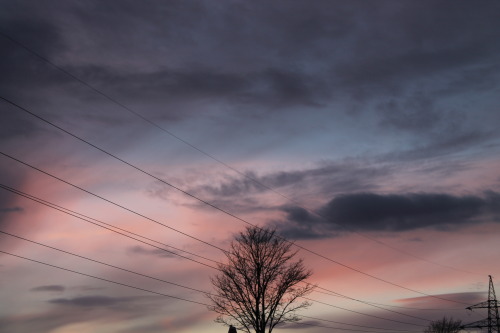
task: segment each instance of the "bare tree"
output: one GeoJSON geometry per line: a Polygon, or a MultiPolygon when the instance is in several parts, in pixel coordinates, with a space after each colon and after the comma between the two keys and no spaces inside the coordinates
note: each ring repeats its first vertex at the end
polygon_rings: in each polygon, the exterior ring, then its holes
{"type": "Polygon", "coordinates": [[[444,317],[442,319],[434,321],[431,322],[425,330],[424,333],[455,333],[459,332],[461,328],[462,322],[461,320],[456,320],[451,317],[450,318],[444,317]]]}
{"type": "Polygon", "coordinates": [[[248,227],[245,231],[240,233],[231,244],[230,249],[226,254],[228,263],[218,265],[220,273],[210,279],[216,292],[206,295],[213,302],[209,309],[219,314],[216,322],[234,325],[248,333],[253,329],[257,333],[271,333],[277,324],[287,322],[294,322],[300,320],[295,311],[309,307],[310,303],[306,301],[299,302],[298,299],[310,293],[316,287],[304,282],[312,273],[304,267],[302,260],[292,261],[298,251],[291,251],[292,243],[276,235],[276,231],[272,229],[255,227],[248,227]]]}

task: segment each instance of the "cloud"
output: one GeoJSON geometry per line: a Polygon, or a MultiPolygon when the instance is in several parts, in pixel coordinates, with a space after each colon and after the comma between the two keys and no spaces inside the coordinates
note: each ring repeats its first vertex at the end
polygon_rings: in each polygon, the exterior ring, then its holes
{"type": "Polygon", "coordinates": [[[363,325],[390,328],[397,330],[402,328],[396,323],[387,322],[392,320],[397,321],[412,322],[418,325],[426,326],[425,321],[417,322],[406,317],[402,317],[401,313],[411,316],[422,318],[422,315],[427,321],[443,319],[443,316],[450,317],[460,320],[464,323],[472,321],[469,314],[466,313],[465,309],[467,305],[471,305],[483,302],[487,299],[487,293],[481,292],[465,292],[461,293],[435,294],[424,296],[400,299],[393,300],[401,308],[383,307],[362,311],[369,315],[387,319],[382,322],[378,320],[369,317],[352,314],[345,314],[342,321],[363,325]],[[389,313],[387,309],[396,311],[396,313],[389,313]]]}
{"type": "Polygon", "coordinates": [[[116,333],[137,333],[148,332],[152,333],[155,332],[162,333],[166,331],[166,326],[162,321],[158,321],[150,324],[144,325],[133,326],[119,331],[116,333]]]}
{"type": "Polygon", "coordinates": [[[290,322],[284,323],[277,325],[277,327],[285,329],[297,329],[304,330],[304,328],[309,328],[312,326],[325,327],[329,327],[324,322],[316,320],[301,320],[297,322],[290,322]]]}
{"type": "Polygon", "coordinates": [[[496,134],[492,132],[481,130],[450,129],[450,131],[440,135],[433,137],[425,144],[421,144],[404,151],[397,151],[389,153],[379,157],[380,160],[407,161],[411,161],[445,156],[478,148],[478,146],[485,145],[490,143],[495,144],[491,141],[496,137],[496,134]]]}
{"type": "Polygon", "coordinates": [[[338,71],[344,84],[350,83],[354,86],[369,86],[375,89],[380,86],[396,88],[395,83],[399,81],[427,77],[438,73],[442,74],[451,70],[463,69],[498,57],[498,44],[492,43],[492,37],[498,33],[491,33],[486,26],[492,28],[498,25],[490,8],[482,7],[464,3],[450,10],[443,0],[429,4],[415,2],[394,6],[388,2],[377,7],[375,12],[368,13],[369,8],[364,6],[362,15],[368,15],[372,18],[370,26],[361,26],[357,32],[359,49],[364,49],[365,53],[354,53],[353,61],[339,67],[338,71]],[[397,31],[391,30],[397,26],[397,31]],[[399,47],[389,47],[395,44],[399,47]],[[445,20],[446,24],[440,24],[445,20]]]}
{"type": "Polygon", "coordinates": [[[322,193],[326,192],[331,193],[354,191],[373,189],[377,187],[376,181],[391,173],[388,167],[371,166],[361,162],[345,162],[333,163],[327,162],[312,168],[300,170],[282,171],[259,175],[250,171],[239,177],[224,177],[217,186],[213,184],[217,182],[212,181],[208,184],[197,187],[191,189],[192,192],[207,194],[218,197],[231,197],[271,191],[268,188],[277,189],[288,187],[313,188],[322,193]]]}
{"type": "Polygon", "coordinates": [[[21,114],[12,106],[3,101],[0,101],[2,108],[8,109],[12,110],[9,112],[5,112],[2,116],[2,123],[5,125],[0,125],[0,138],[4,144],[11,142],[12,139],[20,139],[32,137],[34,135],[39,133],[41,128],[35,121],[25,117],[21,114]]]}
{"type": "Polygon", "coordinates": [[[209,319],[213,319],[212,314],[208,311],[201,311],[203,312],[186,313],[173,315],[163,314],[161,320],[155,321],[150,324],[146,325],[131,325],[123,330],[118,331],[118,333],[130,333],[155,332],[162,333],[168,331],[178,331],[184,329],[188,331],[193,330],[193,323],[196,323],[200,318],[209,319]]]}
{"type": "Polygon", "coordinates": [[[5,214],[12,213],[23,212],[24,210],[23,208],[19,207],[15,206],[17,207],[5,208],[0,208],[0,214],[5,214]]]}
{"type": "Polygon", "coordinates": [[[87,323],[91,326],[100,322],[110,323],[117,322],[125,322],[139,318],[142,320],[145,318],[150,318],[165,310],[165,303],[163,297],[110,297],[93,295],[70,298],[60,298],[49,300],[50,307],[41,308],[35,312],[24,312],[14,315],[5,315],[0,317],[0,327],[7,332],[50,332],[72,324],[83,323],[87,323]],[[98,309],[98,311],[87,311],[92,309],[98,309]]]}
{"type": "Polygon", "coordinates": [[[274,222],[288,237],[297,238],[331,237],[341,230],[356,231],[379,231],[398,232],[426,228],[431,228],[437,230],[455,230],[464,225],[485,222],[497,222],[500,209],[500,195],[495,192],[487,192],[482,196],[458,196],[449,194],[433,193],[418,193],[381,195],[373,193],[363,193],[340,195],[318,209],[316,215],[300,207],[290,206],[283,207],[282,210],[286,213],[285,222],[274,222]]]}
{"type": "Polygon", "coordinates": [[[468,222],[472,218],[478,216],[485,203],[483,199],[471,196],[465,197],[457,197],[445,194],[419,194],[397,195],[380,195],[367,193],[338,196],[320,211],[322,215],[327,216],[329,220],[345,224],[356,230],[381,230],[400,231],[431,226],[445,225],[451,223],[455,224],[468,222]]]}
{"type": "MultiPolygon", "coordinates": [[[[253,71],[225,72],[220,69],[212,69],[203,67],[184,69],[159,69],[147,72],[133,69],[126,71],[104,66],[93,65],[74,67],[69,71],[87,82],[92,82],[96,86],[105,87],[104,91],[110,91],[112,96],[120,96],[129,103],[143,102],[154,103],[185,103],[188,99],[192,104],[196,101],[221,101],[233,104],[240,104],[272,107],[276,110],[280,110],[284,107],[296,105],[305,105],[314,106],[320,101],[319,97],[324,95],[322,82],[305,73],[279,68],[266,68],[253,71]]],[[[195,111],[181,107],[162,109],[161,114],[156,115],[170,120],[187,117],[195,111]]],[[[88,95],[82,95],[82,98],[88,99],[88,95]]],[[[251,109],[255,112],[261,112],[257,109],[251,109]]]]}
{"type": "Polygon", "coordinates": [[[118,306],[129,303],[132,299],[128,297],[119,297],[97,296],[85,296],[83,297],[77,297],[68,299],[64,298],[53,299],[48,301],[49,303],[65,305],[70,305],[80,307],[107,307],[118,306]]]}
{"type": "Polygon", "coordinates": [[[429,97],[420,92],[402,101],[397,101],[393,99],[384,102],[379,105],[379,109],[382,114],[381,126],[385,127],[388,125],[399,129],[417,131],[428,131],[441,124],[445,115],[436,111],[435,106],[429,97]]]}
{"type": "MultiPolygon", "coordinates": [[[[210,6],[206,1],[172,2],[167,6],[151,2],[149,6],[125,0],[118,5],[89,1],[77,6],[9,5],[6,10],[5,31],[40,53],[127,105],[133,105],[154,119],[178,120],[218,112],[246,117],[267,112],[291,113],[297,107],[331,106],[332,102],[343,101],[344,105],[330,108],[333,113],[349,113],[353,106],[363,100],[361,110],[366,113],[375,112],[381,124],[418,135],[421,130],[428,131],[443,123],[450,110],[442,110],[435,102],[446,96],[454,98],[473,86],[492,90],[498,80],[498,71],[490,67],[498,61],[498,21],[490,7],[462,3],[452,10],[440,2],[425,4],[411,3],[394,5],[383,1],[376,6],[369,4],[320,2],[313,4],[282,2],[276,4],[228,2],[218,6],[210,6]],[[116,35],[110,25],[121,31],[116,35]],[[457,91],[457,81],[463,90],[457,91]]],[[[0,63],[5,82],[0,87],[9,88],[12,96],[23,94],[23,102],[33,98],[49,100],[53,91],[63,92],[80,84],[3,38],[5,56],[0,63]]],[[[16,118],[7,123],[20,125],[7,127],[0,134],[9,137],[33,132],[35,124],[21,122],[16,118]]],[[[95,104],[103,102],[102,98],[85,88],[80,90],[71,89],[73,97],[85,100],[87,115],[95,104]]],[[[119,117],[106,116],[100,107],[95,116],[110,124],[117,122],[119,117]]]]}
{"type": "Polygon", "coordinates": [[[286,213],[285,222],[281,221],[274,221],[270,222],[271,226],[276,228],[283,237],[290,239],[316,239],[328,237],[334,237],[337,233],[331,226],[324,222],[321,218],[301,207],[293,206],[286,206],[281,209],[286,213]]]}
{"type": "Polygon", "coordinates": [[[396,302],[401,303],[405,306],[410,307],[412,306],[425,308],[442,307],[449,306],[450,302],[445,300],[450,300],[454,302],[473,305],[481,302],[487,299],[487,292],[463,292],[461,293],[438,294],[436,295],[415,297],[399,299],[395,300],[396,302]]]}
{"type": "Polygon", "coordinates": [[[0,63],[0,69],[2,73],[0,80],[0,86],[3,97],[11,98],[17,101],[21,100],[45,104],[48,97],[46,93],[50,93],[50,89],[68,83],[69,79],[57,71],[19,44],[25,45],[39,53],[44,57],[50,60],[63,52],[66,48],[63,36],[58,26],[38,14],[28,19],[24,18],[25,14],[19,14],[19,16],[12,16],[0,21],[0,47],[2,55],[0,63]]]}
{"type": "MultiPolygon", "coordinates": [[[[207,178],[204,173],[202,179],[195,177],[190,178],[186,181],[178,181],[186,191],[220,208],[233,213],[249,213],[281,210],[280,200],[284,201],[317,200],[318,193],[324,196],[332,196],[339,193],[361,191],[376,190],[381,182],[391,175],[392,166],[371,165],[368,161],[350,161],[348,162],[324,162],[314,167],[306,169],[273,172],[261,175],[251,171],[246,172],[239,176],[225,174],[217,174],[207,178]],[[274,199],[270,200],[265,195],[269,195],[274,199]]],[[[156,182],[148,193],[152,196],[166,200],[171,190],[164,186],[160,188],[156,182]]],[[[186,205],[198,209],[213,209],[200,202],[190,203],[186,205]]],[[[168,202],[172,202],[171,197],[168,202]]]]}
{"type": "MultiPolygon", "coordinates": [[[[25,213],[25,208],[19,206],[18,201],[18,196],[9,192],[1,187],[0,190],[0,230],[15,230],[26,229],[13,222],[16,215],[25,213]]],[[[8,177],[2,180],[2,182],[12,181],[16,183],[22,183],[19,179],[17,174],[7,168],[3,168],[3,177],[8,177]],[[11,178],[8,181],[7,178],[11,178]]],[[[14,240],[10,239],[9,242],[15,242],[14,240]]]]}
{"type": "Polygon", "coordinates": [[[43,285],[45,286],[40,286],[32,288],[31,291],[36,292],[62,292],[66,290],[65,286],[59,285],[43,285]]]}
{"type": "Polygon", "coordinates": [[[165,258],[180,258],[174,254],[175,253],[177,253],[177,251],[169,249],[167,250],[174,253],[170,253],[159,249],[147,249],[141,246],[137,245],[137,246],[130,247],[128,250],[129,253],[146,255],[150,255],[165,258]]]}

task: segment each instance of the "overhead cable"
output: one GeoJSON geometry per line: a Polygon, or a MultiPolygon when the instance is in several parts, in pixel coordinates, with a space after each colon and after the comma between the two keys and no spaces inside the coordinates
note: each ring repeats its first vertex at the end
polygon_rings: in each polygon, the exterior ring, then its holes
{"type": "Polygon", "coordinates": [[[464,272],[470,274],[478,274],[476,273],[432,261],[418,256],[414,254],[388,244],[377,239],[356,231],[352,230],[347,226],[337,221],[332,221],[322,214],[309,208],[303,206],[299,203],[282,193],[273,188],[242,172],[221,160],[192,144],[179,136],[168,130],[119,101],[108,94],[90,84],[76,75],[63,68],[29,47],[10,36],[0,31],[0,35],[21,47],[30,53],[88,88],[103,97],[151,125],[202,154],[245,178],[278,195],[310,213],[326,221],[331,222],[345,229],[350,232],[354,233],[379,244],[406,255],[428,263],[457,271],[464,272]]]}
{"type": "MultiPolygon", "coordinates": [[[[170,183],[165,180],[154,175],[153,174],[138,167],[84,139],[57,125],[10,100],[0,95],[0,99],[14,106],[18,109],[29,114],[38,119],[54,127],[76,139],[90,146],[115,159],[148,176],[164,184],[173,188],[189,197],[199,201],[223,213],[256,228],[257,226],[234,214],[194,195],[170,183]]],[[[365,272],[330,258],[326,256],[285,239],[287,241],[293,244],[297,247],[303,250],[343,267],[385,283],[416,293],[434,298],[456,303],[469,305],[465,303],[436,296],[412,289],[365,272]]],[[[173,228],[161,223],[154,221],[171,229],[173,228]]],[[[224,253],[226,251],[221,249],[224,253]]]]}

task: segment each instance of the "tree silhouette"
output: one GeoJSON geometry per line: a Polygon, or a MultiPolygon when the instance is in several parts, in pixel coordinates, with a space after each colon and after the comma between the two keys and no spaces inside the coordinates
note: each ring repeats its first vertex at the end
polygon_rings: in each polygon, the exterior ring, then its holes
{"type": "Polygon", "coordinates": [[[215,322],[235,325],[241,330],[248,332],[252,329],[257,333],[271,333],[275,326],[280,323],[299,321],[296,311],[307,307],[311,304],[306,301],[298,302],[298,298],[302,297],[310,293],[316,287],[307,283],[302,284],[312,273],[304,267],[302,260],[292,261],[298,251],[291,251],[292,243],[276,235],[275,229],[252,227],[247,227],[245,231],[240,233],[231,243],[230,250],[226,252],[227,264],[219,264],[220,273],[210,279],[216,292],[206,295],[213,302],[209,309],[219,314],[215,322]]]}
{"type": "Polygon", "coordinates": [[[460,331],[460,328],[462,324],[462,320],[454,320],[451,316],[450,318],[444,317],[442,319],[434,321],[433,320],[425,330],[424,333],[456,333],[460,331]]]}

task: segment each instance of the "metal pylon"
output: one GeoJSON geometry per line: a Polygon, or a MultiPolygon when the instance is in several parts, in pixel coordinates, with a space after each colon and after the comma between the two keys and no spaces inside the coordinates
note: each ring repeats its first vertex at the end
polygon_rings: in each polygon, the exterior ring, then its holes
{"type": "Polygon", "coordinates": [[[488,308],[488,318],[475,322],[464,325],[461,327],[462,329],[473,328],[480,328],[478,329],[488,328],[488,333],[496,332],[500,333],[500,321],[498,307],[498,302],[496,298],[494,287],[491,275],[489,275],[489,287],[488,300],[466,308],[466,309],[470,310],[478,308],[488,308]]]}

